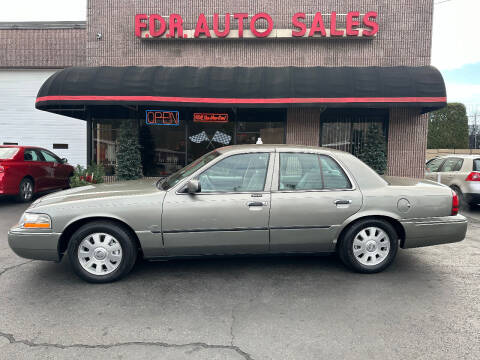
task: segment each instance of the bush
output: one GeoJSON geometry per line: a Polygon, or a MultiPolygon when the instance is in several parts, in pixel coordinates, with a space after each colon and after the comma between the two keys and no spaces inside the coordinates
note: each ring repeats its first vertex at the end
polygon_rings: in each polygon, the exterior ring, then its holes
{"type": "Polygon", "coordinates": [[[138,140],[138,134],[137,130],[130,122],[124,121],[120,128],[119,135],[116,142],[118,143],[116,157],[116,175],[118,180],[132,180],[142,178],[142,166],[139,141],[138,140]]]}
{"type": "Polygon", "coordinates": [[[79,165],[75,169],[74,174],[70,180],[70,184],[71,188],[93,184],[103,183],[104,181],[103,177],[105,176],[105,171],[103,165],[99,164],[95,164],[85,168],[79,165]]]}
{"type": "Polygon", "coordinates": [[[387,150],[385,137],[380,127],[373,125],[371,125],[368,129],[363,147],[360,151],[357,156],[379,174],[381,175],[385,173],[387,168],[387,150]]]}

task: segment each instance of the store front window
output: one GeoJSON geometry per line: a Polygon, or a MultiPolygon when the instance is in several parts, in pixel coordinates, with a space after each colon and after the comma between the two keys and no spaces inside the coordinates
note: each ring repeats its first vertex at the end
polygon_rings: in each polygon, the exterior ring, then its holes
{"type": "Polygon", "coordinates": [[[346,151],[356,155],[362,151],[364,146],[367,132],[370,126],[376,126],[382,131],[385,137],[387,137],[388,129],[388,110],[368,109],[348,110],[327,109],[321,116],[321,121],[320,146],[346,151]]]}
{"type": "Polygon", "coordinates": [[[236,138],[237,144],[255,144],[258,138],[261,138],[264,144],[281,144],[285,143],[285,133],[286,111],[282,109],[260,110],[244,109],[246,110],[238,109],[236,138]]]}
{"type": "MultiPolygon", "coordinates": [[[[144,176],[160,177],[170,175],[209,152],[217,148],[229,145],[242,144],[255,144],[260,137],[264,144],[280,144],[285,142],[286,109],[236,109],[188,108],[177,110],[167,110],[178,114],[178,121],[172,123],[161,121],[148,121],[146,113],[151,107],[138,109],[138,111],[123,114],[122,118],[129,118],[138,125],[138,137],[141,153],[144,176]]],[[[115,175],[116,151],[119,129],[121,121],[103,118],[98,118],[93,121],[93,142],[92,161],[104,165],[107,175],[115,175]]]]}

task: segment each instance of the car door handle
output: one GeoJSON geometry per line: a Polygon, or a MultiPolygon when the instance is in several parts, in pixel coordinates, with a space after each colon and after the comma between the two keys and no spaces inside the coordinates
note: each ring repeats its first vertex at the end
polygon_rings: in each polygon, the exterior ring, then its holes
{"type": "Polygon", "coordinates": [[[266,205],[267,204],[265,204],[262,202],[249,202],[248,201],[247,206],[252,207],[258,207],[266,205]]]}
{"type": "Polygon", "coordinates": [[[352,200],[335,200],[334,203],[336,205],[348,205],[352,203],[352,200]]]}

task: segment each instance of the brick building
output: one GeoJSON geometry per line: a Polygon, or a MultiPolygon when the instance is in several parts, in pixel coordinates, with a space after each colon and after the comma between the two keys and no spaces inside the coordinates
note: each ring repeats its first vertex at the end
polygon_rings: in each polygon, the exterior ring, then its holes
{"type": "Polygon", "coordinates": [[[427,132],[427,113],[446,104],[445,87],[440,74],[430,66],[433,0],[327,0],[320,3],[313,1],[218,1],[89,0],[86,29],[69,29],[71,38],[65,43],[65,29],[52,30],[44,41],[43,33],[28,34],[26,29],[17,31],[27,35],[1,35],[0,42],[19,36],[38,44],[53,43],[50,52],[31,49],[29,44],[14,49],[26,59],[17,62],[9,50],[0,56],[0,66],[43,67],[86,66],[92,69],[66,70],[46,82],[37,99],[36,108],[87,121],[87,161],[101,162],[112,170],[115,162],[115,144],[120,120],[132,121],[138,125],[151,176],[171,173],[209,150],[225,144],[253,143],[260,137],[266,142],[328,146],[352,152],[361,147],[369,126],[380,126],[386,136],[388,147],[388,174],[423,177],[427,132]],[[312,79],[305,78],[305,85],[287,86],[285,93],[276,87],[298,80],[287,77],[307,71],[312,79]],[[153,73],[154,84],[141,76],[151,67],[159,67],[153,73]],[[269,75],[282,68],[283,72],[273,78],[269,75]],[[138,66],[134,80],[130,66],[138,66]],[[210,67],[221,67],[225,71],[205,70],[210,67]],[[174,116],[174,127],[170,122],[163,119],[174,116]],[[129,86],[118,79],[130,78],[129,86]],[[159,115],[161,122],[149,117],[159,115]],[[116,70],[105,67],[122,67],[116,70]],[[76,35],[84,30],[84,36],[76,35]]]}

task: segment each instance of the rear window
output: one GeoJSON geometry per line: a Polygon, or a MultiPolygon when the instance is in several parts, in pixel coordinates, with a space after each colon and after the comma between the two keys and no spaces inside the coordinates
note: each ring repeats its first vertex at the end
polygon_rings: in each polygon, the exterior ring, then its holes
{"type": "Polygon", "coordinates": [[[17,148],[0,148],[0,160],[12,159],[15,156],[19,149],[17,148]]]}
{"type": "Polygon", "coordinates": [[[480,159],[474,159],[473,162],[473,171],[480,171],[480,159]]]}

